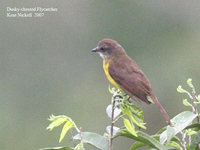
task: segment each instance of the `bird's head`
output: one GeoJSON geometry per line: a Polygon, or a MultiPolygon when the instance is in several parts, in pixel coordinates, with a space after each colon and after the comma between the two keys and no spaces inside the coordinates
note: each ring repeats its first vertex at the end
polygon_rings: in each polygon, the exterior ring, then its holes
{"type": "Polygon", "coordinates": [[[108,59],[114,57],[119,57],[125,54],[126,54],[125,51],[120,44],[119,44],[115,41],[111,39],[105,39],[101,40],[98,44],[96,48],[92,49],[92,52],[96,52],[104,59],[108,59]]]}

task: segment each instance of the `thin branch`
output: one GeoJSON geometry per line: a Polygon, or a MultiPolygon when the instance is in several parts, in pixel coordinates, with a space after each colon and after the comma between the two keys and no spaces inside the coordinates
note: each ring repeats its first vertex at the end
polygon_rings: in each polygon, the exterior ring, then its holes
{"type": "Polygon", "coordinates": [[[112,104],[112,109],[111,122],[110,135],[110,143],[109,150],[113,150],[113,134],[114,120],[114,116],[115,102],[115,96],[113,96],[112,99],[111,106],[112,104]]]}

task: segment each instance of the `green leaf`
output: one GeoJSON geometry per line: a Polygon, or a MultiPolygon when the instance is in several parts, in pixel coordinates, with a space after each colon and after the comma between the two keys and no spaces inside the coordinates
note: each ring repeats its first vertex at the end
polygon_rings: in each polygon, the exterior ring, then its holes
{"type": "Polygon", "coordinates": [[[130,104],[129,103],[128,108],[130,111],[134,120],[132,121],[137,121],[135,123],[140,127],[144,129],[146,129],[145,125],[144,127],[145,124],[143,120],[144,119],[143,112],[141,109],[136,106],[132,104],[130,104]]]}
{"type": "Polygon", "coordinates": [[[190,125],[185,128],[185,129],[189,129],[196,128],[198,130],[200,130],[200,124],[199,123],[195,123],[195,124],[190,125]]]}
{"type": "Polygon", "coordinates": [[[196,134],[197,132],[191,129],[186,129],[185,132],[188,136],[191,136],[196,134]]]}
{"type": "Polygon", "coordinates": [[[200,100],[200,95],[196,96],[196,98],[199,102],[200,100]]]}
{"type": "Polygon", "coordinates": [[[171,127],[173,126],[167,126],[167,130],[165,130],[165,131],[161,133],[160,137],[160,141],[163,145],[167,140],[169,142],[171,139],[173,137],[178,133],[180,132],[190,124],[191,124],[193,120],[197,117],[197,114],[193,114],[195,113],[188,111],[186,111],[181,113],[176,116],[171,120],[173,125],[175,126],[171,127]]]}
{"type": "Polygon", "coordinates": [[[189,95],[188,96],[192,99],[193,98],[189,92],[183,89],[181,85],[179,85],[177,89],[177,92],[181,93],[185,93],[189,95]]]}
{"type": "Polygon", "coordinates": [[[109,150],[109,141],[104,137],[98,134],[89,132],[82,132],[81,134],[81,138],[79,134],[78,134],[73,138],[76,140],[82,140],[83,143],[87,143],[92,145],[101,150],[109,150]]]}
{"type": "Polygon", "coordinates": [[[190,150],[198,150],[198,144],[200,144],[200,130],[198,133],[192,136],[191,145],[189,149],[190,150]]]}
{"type": "Polygon", "coordinates": [[[83,143],[82,142],[78,144],[77,144],[75,148],[73,149],[76,150],[85,150],[83,143]]]}
{"type": "Polygon", "coordinates": [[[74,127],[77,131],[78,133],[79,131],[79,130],[76,125],[70,117],[64,115],[54,116],[53,114],[49,116],[48,120],[53,122],[51,123],[50,123],[48,127],[45,129],[52,131],[50,130],[54,130],[52,129],[61,125],[61,124],[68,121],[72,122],[74,127]]]}
{"type": "Polygon", "coordinates": [[[179,145],[183,144],[182,143],[182,141],[176,136],[175,136],[170,140],[175,142],[180,144],[179,145]]]}
{"type": "MultiPolygon", "coordinates": [[[[169,141],[172,142],[172,141],[178,143],[180,146],[182,143],[182,141],[176,136],[175,136],[169,141]]],[[[157,140],[159,140],[160,136],[161,135],[154,135],[153,138],[157,140]]],[[[169,143],[168,142],[168,144],[169,144],[169,143]]]]}
{"type": "Polygon", "coordinates": [[[182,148],[180,144],[173,141],[172,140],[169,144],[168,142],[168,146],[170,146],[174,148],[176,149],[174,150],[182,150],[182,148]]]}
{"type": "Polygon", "coordinates": [[[176,134],[175,129],[170,126],[167,126],[167,131],[166,129],[167,135],[167,143],[169,143],[169,142],[175,135],[176,134]]]}
{"type": "Polygon", "coordinates": [[[165,146],[155,139],[147,134],[141,131],[138,131],[137,135],[138,135],[137,137],[133,135],[126,129],[121,129],[120,134],[122,136],[124,136],[128,138],[133,139],[137,141],[145,144],[154,148],[156,148],[160,150],[167,150],[165,146]]]}
{"type": "Polygon", "coordinates": [[[124,119],[124,124],[127,130],[132,134],[137,137],[137,133],[136,133],[134,125],[132,125],[128,119],[124,118],[123,121],[124,119]]]}
{"type": "Polygon", "coordinates": [[[69,121],[66,123],[64,124],[66,125],[64,125],[60,135],[59,144],[61,142],[67,133],[69,129],[73,128],[71,127],[75,127],[74,126],[73,122],[69,121]]]}
{"type": "Polygon", "coordinates": [[[146,127],[145,127],[143,122],[136,120],[135,118],[131,113],[130,109],[126,108],[121,110],[123,111],[122,112],[128,116],[130,120],[134,123],[139,127],[144,128],[142,129],[146,129],[146,127]]]}
{"type": "Polygon", "coordinates": [[[143,120],[144,119],[143,112],[140,108],[134,105],[129,103],[128,107],[131,111],[132,114],[143,120]]]}
{"type": "Polygon", "coordinates": [[[122,112],[122,115],[127,115],[131,122],[132,123],[133,123],[139,127],[145,129],[146,129],[145,124],[143,120],[143,111],[139,108],[131,103],[125,98],[125,100],[121,102],[118,106],[119,106],[122,112]]]}
{"type": "Polygon", "coordinates": [[[65,147],[50,147],[48,148],[42,148],[38,150],[73,150],[73,148],[65,147]]]}
{"type": "Polygon", "coordinates": [[[46,129],[51,131],[52,129],[53,131],[53,128],[60,126],[60,125],[66,121],[67,121],[68,117],[64,116],[57,116],[51,115],[48,120],[53,122],[51,123],[50,123],[48,127],[46,129]]]}
{"type": "Polygon", "coordinates": [[[116,88],[113,87],[112,89],[109,84],[108,89],[108,91],[112,94],[113,94],[117,91],[116,88]]]}
{"type": "Polygon", "coordinates": [[[177,89],[177,92],[182,93],[187,93],[187,91],[183,89],[181,85],[179,85],[177,89]]]}
{"type": "Polygon", "coordinates": [[[183,103],[186,107],[187,106],[193,107],[192,104],[191,104],[186,100],[188,99],[183,99],[183,103]]]}
{"type": "Polygon", "coordinates": [[[131,150],[136,150],[138,148],[142,148],[140,147],[146,146],[146,144],[141,142],[140,142],[136,141],[138,142],[133,143],[130,149],[131,150]]]}
{"type": "Polygon", "coordinates": [[[192,79],[190,77],[187,81],[188,86],[192,88],[193,90],[194,88],[194,87],[192,83],[192,79]]]}

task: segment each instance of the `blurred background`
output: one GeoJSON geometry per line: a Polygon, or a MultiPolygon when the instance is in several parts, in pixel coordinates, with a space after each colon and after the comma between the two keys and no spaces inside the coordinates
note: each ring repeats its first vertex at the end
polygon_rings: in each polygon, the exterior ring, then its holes
{"type": "MultiPolygon", "coordinates": [[[[11,0],[7,1],[3,0],[0,5],[1,9],[0,18],[1,21],[0,26],[0,149],[9,150],[13,149],[18,150],[28,149],[33,150],[45,147],[70,145],[70,136],[68,135],[62,143],[58,143],[61,127],[49,132],[45,129],[49,123],[47,119],[50,114],[58,115],[63,114],[70,116],[83,131],[89,131],[103,134],[110,121],[105,112],[106,107],[110,102],[111,96],[108,91],[108,87],[109,83],[104,74],[102,67],[102,60],[97,54],[91,53],[91,49],[96,47],[98,41],[104,38],[111,38],[116,40],[125,48],[127,52],[140,66],[151,82],[154,91],[161,103],[166,109],[171,117],[186,109],[182,104],[182,100],[184,96],[176,92],[177,86],[181,84],[186,89],[186,81],[189,77],[192,78],[198,92],[200,91],[200,8],[200,1],[176,0],[162,1],[156,0],[142,1],[125,1],[121,0],[111,1],[77,0],[25,0],[11,0]],[[6,18],[6,7],[14,7],[54,7],[58,8],[58,12],[47,12],[43,18],[6,18]]],[[[144,110],[145,120],[148,128],[146,132],[152,134],[165,125],[165,121],[155,105],[151,105],[141,104],[140,107],[144,110]]],[[[120,138],[115,141],[115,150],[129,149],[133,141],[124,138],[120,138]]],[[[88,149],[93,150],[90,146],[88,149]]]]}

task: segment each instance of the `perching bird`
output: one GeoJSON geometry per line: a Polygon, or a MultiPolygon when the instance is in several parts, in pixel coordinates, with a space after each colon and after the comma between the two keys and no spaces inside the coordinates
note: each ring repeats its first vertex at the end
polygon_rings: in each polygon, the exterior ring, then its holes
{"type": "Polygon", "coordinates": [[[165,119],[167,120],[170,125],[171,123],[170,119],[167,113],[160,103],[157,98],[152,91],[152,89],[149,81],[143,72],[135,62],[129,57],[125,51],[122,46],[115,41],[111,39],[103,39],[103,40],[99,42],[97,47],[93,49],[92,48],[92,52],[97,52],[103,59],[103,67],[106,75],[108,79],[113,85],[122,90],[127,94],[134,100],[137,98],[148,104],[155,103],[159,108],[165,119]]]}

